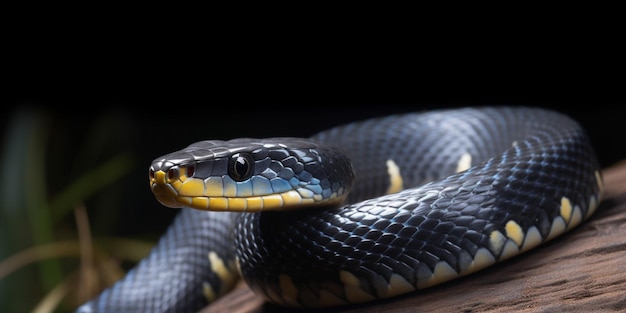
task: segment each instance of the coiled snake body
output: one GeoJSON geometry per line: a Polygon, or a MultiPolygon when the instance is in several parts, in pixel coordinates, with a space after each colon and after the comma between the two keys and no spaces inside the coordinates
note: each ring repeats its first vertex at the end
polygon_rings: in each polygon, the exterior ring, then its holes
{"type": "Polygon", "coordinates": [[[593,214],[601,198],[602,182],[596,158],[584,130],[569,117],[544,109],[521,107],[481,107],[393,115],[340,126],[312,136],[313,141],[291,138],[245,139],[200,142],[155,160],[150,167],[151,188],[160,202],[167,206],[183,208],[152,252],[123,279],[77,310],[83,312],[195,312],[232,288],[240,273],[251,288],[272,302],[293,307],[325,307],[370,301],[395,296],[438,284],[479,270],[528,250],[565,232],[593,214]],[[248,211],[244,213],[203,211],[248,211]]]}

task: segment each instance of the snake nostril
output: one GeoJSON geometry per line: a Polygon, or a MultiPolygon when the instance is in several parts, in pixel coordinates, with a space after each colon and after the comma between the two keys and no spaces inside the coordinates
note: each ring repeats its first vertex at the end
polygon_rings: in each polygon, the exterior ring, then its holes
{"type": "Polygon", "coordinates": [[[167,176],[168,180],[178,179],[177,178],[179,177],[179,173],[178,168],[173,168],[175,167],[168,169],[167,176]]]}

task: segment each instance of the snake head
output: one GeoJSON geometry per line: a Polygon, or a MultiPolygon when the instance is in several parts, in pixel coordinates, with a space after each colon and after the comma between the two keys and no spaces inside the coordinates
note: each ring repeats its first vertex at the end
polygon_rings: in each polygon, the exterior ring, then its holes
{"type": "Polygon", "coordinates": [[[203,141],[195,143],[181,150],[155,159],[150,166],[149,173],[150,186],[158,201],[169,207],[189,207],[203,210],[226,211],[251,211],[291,209],[319,205],[332,205],[342,203],[346,197],[355,176],[350,162],[345,155],[322,143],[296,138],[283,138],[253,139],[236,139],[228,141],[203,141]]]}

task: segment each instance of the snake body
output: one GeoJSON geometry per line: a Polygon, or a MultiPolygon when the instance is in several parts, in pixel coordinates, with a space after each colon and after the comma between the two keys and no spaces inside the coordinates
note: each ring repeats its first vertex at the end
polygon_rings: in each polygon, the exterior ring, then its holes
{"type": "Polygon", "coordinates": [[[530,107],[483,107],[400,114],[356,122],[318,133],[308,140],[292,138],[246,139],[200,142],[155,160],[150,168],[151,186],[158,200],[168,206],[182,208],[176,219],[148,257],[140,262],[126,277],[80,308],[78,312],[195,312],[232,288],[240,274],[255,292],[280,305],[296,307],[325,307],[365,302],[395,296],[442,283],[474,272],[529,250],[571,229],[592,215],[601,199],[602,181],[596,157],[585,132],[576,121],[557,112],[530,107]],[[292,209],[280,212],[279,204],[292,209]],[[245,213],[204,211],[241,211],[245,213]]]}

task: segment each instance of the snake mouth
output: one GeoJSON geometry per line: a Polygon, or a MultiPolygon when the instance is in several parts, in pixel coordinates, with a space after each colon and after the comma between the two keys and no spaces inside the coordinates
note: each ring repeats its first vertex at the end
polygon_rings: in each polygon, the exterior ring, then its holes
{"type": "Polygon", "coordinates": [[[180,208],[184,206],[178,200],[179,196],[172,186],[167,184],[162,184],[152,183],[151,188],[155,197],[159,202],[165,206],[172,208],[180,208]]]}
{"type": "Polygon", "coordinates": [[[277,194],[261,196],[245,197],[183,196],[175,193],[172,188],[157,185],[152,187],[154,193],[159,202],[166,206],[174,208],[188,207],[199,210],[212,211],[254,212],[267,211],[283,211],[294,210],[325,205],[338,205],[344,202],[347,194],[335,195],[328,199],[323,200],[303,197],[298,191],[294,190],[277,194]]]}

